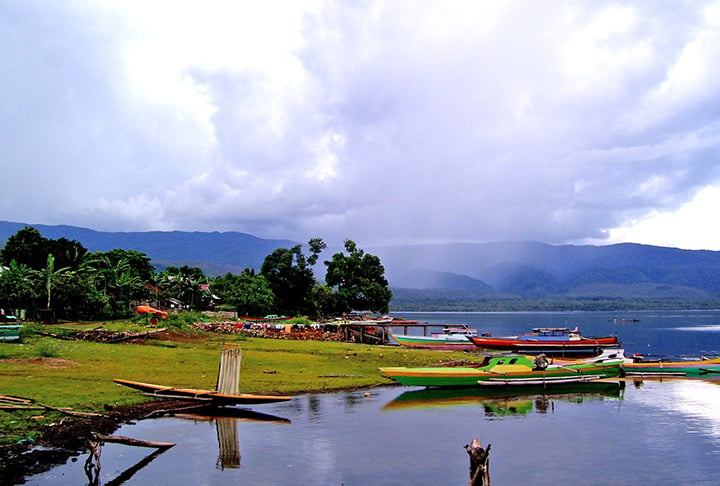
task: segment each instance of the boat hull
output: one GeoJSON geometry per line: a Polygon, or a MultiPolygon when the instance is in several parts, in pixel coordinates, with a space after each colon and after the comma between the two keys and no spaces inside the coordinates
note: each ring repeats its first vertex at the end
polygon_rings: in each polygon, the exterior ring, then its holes
{"type": "Polygon", "coordinates": [[[20,331],[23,326],[19,324],[14,324],[12,325],[0,325],[0,341],[4,341],[8,342],[20,340],[20,331]]]}
{"type": "Polygon", "coordinates": [[[624,372],[626,376],[667,376],[690,377],[702,378],[713,377],[720,377],[720,358],[713,358],[715,359],[691,361],[663,361],[641,362],[633,362],[629,360],[623,365],[624,372]]]}
{"type": "Polygon", "coordinates": [[[441,337],[425,336],[399,335],[390,333],[390,336],[401,345],[405,347],[425,349],[450,350],[467,350],[476,349],[476,346],[464,336],[445,336],[441,337]]]}
{"type": "Polygon", "coordinates": [[[249,394],[232,395],[219,393],[208,390],[181,388],[117,379],[112,379],[115,383],[144,392],[145,394],[162,398],[186,399],[207,402],[218,405],[261,404],[288,401],[293,398],[289,396],[259,395],[249,394]]]}
{"type": "Polygon", "coordinates": [[[620,346],[616,337],[606,337],[593,339],[589,338],[576,340],[545,340],[519,339],[515,337],[470,337],[469,339],[477,348],[498,351],[509,351],[517,353],[537,355],[541,353],[550,356],[585,357],[599,354],[604,348],[620,346]]]}
{"type": "Polygon", "coordinates": [[[502,372],[499,368],[441,367],[414,368],[398,367],[379,368],[381,372],[396,381],[407,386],[442,387],[482,387],[505,386],[546,386],[556,384],[582,383],[605,378],[619,377],[621,360],[613,363],[591,364],[585,364],[569,366],[550,366],[544,370],[535,370],[527,366],[520,366],[508,367],[502,372]]]}

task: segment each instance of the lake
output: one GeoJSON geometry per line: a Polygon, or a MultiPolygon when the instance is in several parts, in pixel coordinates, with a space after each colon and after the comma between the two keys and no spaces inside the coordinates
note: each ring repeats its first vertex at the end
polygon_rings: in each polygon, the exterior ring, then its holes
{"type": "MultiPolygon", "coordinates": [[[[684,485],[717,485],[720,472],[720,381],[690,380],[628,380],[584,389],[565,389],[560,393],[517,396],[482,396],[475,390],[431,391],[419,388],[381,387],[361,391],[299,395],[290,402],[255,406],[254,410],[268,414],[264,419],[177,417],[147,420],[121,427],[116,434],[144,440],[176,442],[176,446],[148,459],[151,450],[112,444],[102,446],[100,484],[174,484],[425,485],[467,485],[469,460],[463,446],[475,438],[490,445],[490,476],[494,485],[534,484],[613,485],[663,484],[684,485]],[[144,458],[146,465],[133,469],[144,458]]],[[[720,312],[687,312],[577,313],[396,313],[405,317],[440,325],[463,323],[494,335],[515,334],[537,326],[578,326],[585,336],[617,334],[628,353],[696,355],[720,355],[720,312]]],[[[74,461],[28,479],[28,484],[88,484],[82,465],[87,454],[74,461]]]]}

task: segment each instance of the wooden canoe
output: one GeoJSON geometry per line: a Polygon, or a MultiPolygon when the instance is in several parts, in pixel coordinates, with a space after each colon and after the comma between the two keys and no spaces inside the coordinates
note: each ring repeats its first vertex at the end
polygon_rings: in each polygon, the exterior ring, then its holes
{"type": "Polygon", "coordinates": [[[632,376],[671,376],[700,378],[713,377],[720,377],[720,358],[707,359],[703,360],[682,360],[678,361],[666,360],[637,360],[628,358],[623,366],[625,375],[632,376]]]}
{"type": "Polygon", "coordinates": [[[289,396],[242,394],[237,395],[223,394],[208,390],[182,388],[117,379],[112,379],[115,383],[141,391],[147,395],[161,398],[184,399],[211,403],[215,405],[244,405],[270,403],[288,401],[293,398],[289,396]]]}

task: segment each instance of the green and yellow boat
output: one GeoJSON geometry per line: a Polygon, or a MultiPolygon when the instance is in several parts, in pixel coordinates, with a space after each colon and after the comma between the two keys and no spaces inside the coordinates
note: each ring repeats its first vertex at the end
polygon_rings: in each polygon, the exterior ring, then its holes
{"type": "Polygon", "coordinates": [[[382,373],[405,386],[444,387],[463,387],[522,386],[535,385],[546,386],[556,384],[580,383],[620,376],[623,357],[588,363],[582,362],[572,363],[550,364],[543,354],[536,357],[522,355],[503,355],[499,356],[486,356],[481,364],[475,367],[426,367],[418,368],[394,367],[378,368],[382,373]]]}

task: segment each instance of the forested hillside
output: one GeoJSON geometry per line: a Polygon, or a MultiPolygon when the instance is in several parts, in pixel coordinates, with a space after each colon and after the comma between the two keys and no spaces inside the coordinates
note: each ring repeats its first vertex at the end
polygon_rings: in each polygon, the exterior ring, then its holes
{"type": "MultiPolygon", "coordinates": [[[[671,306],[717,307],[720,296],[720,251],[695,251],[635,244],[621,244],[605,246],[550,245],[530,242],[496,242],[368,247],[369,251],[380,258],[395,296],[393,308],[476,308],[490,305],[494,308],[544,308],[551,303],[556,309],[561,301],[570,303],[572,308],[601,307],[617,307],[634,301],[634,306],[646,307],[671,306]]],[[[147,254],[156,267],[187,265],[199,267],[208,275],[222,275],[228,272],[239,273],[245,268],[259,269],[264,258],[277,248],[290,248],[298,243],[288,240],[271,240],[235,232],[103,232],[69,226],[32,225],[47,237],[77,240],[90,250],[133,249],[147,254]]],[[[2,244],[11,235],[27,225],[23,223],[0,222],[0,240],[2,244]]],[[[320,266],[331,253],[319,255],[320,266]]]]}

